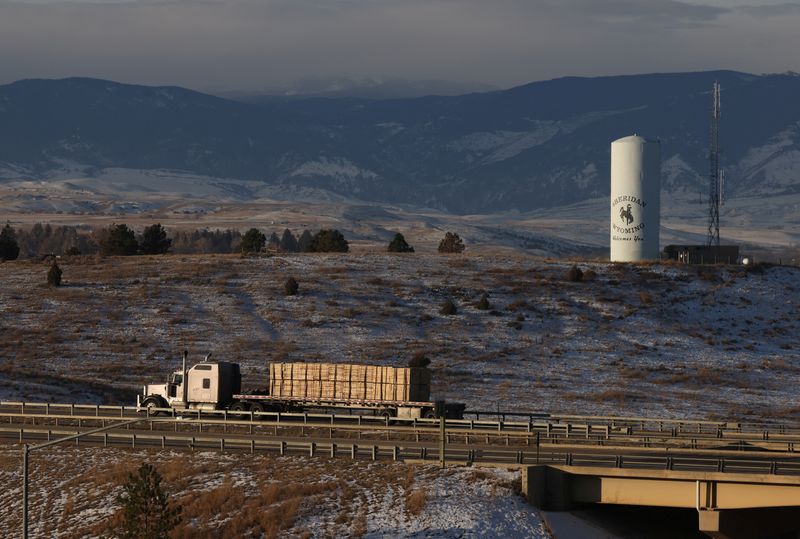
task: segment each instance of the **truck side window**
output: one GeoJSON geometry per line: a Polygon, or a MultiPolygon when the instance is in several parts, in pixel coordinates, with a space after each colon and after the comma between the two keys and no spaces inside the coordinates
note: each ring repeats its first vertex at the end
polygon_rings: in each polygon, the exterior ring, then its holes
{"type": "Polygon", "coordinates": [[[177,374],[179,375],[175,375],[174,379],[174,383],[178,385],[182,384],[183,380],[183,375],[181,374],[177,374]]]}
{"type": "Polygon", "coordinates": [[[208,378],[204,378],[202,384],[203,389],[210,389],[210,379],[208,378]]]}

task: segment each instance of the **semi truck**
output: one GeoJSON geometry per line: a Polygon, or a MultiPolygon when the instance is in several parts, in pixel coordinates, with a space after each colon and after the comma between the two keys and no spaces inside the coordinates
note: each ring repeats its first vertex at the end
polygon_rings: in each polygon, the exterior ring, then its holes
{"type": "MultiPolygon", "coordinates": [[[[407,419],[436,417],[436,403],[430,399],[431,373],[426,367],[397,367],[343,363],[271,363],[266,387],[242,393],[242,376],[239,364],[225,361],[210,361],[210,355],[187,370],[187,354],[184,352],[182,368],[171,373],[164,384],[147,384],[137,398],[137,408],[155,414],[164,409],[171,409],[177,412],[189,410],[228,410],[232,412],[291,412],[347,410],[352,413],[407,419]]],[[[462,419],[465,407],[462,403],[444,403],[444,413],[447,418],[462,419]]]]}

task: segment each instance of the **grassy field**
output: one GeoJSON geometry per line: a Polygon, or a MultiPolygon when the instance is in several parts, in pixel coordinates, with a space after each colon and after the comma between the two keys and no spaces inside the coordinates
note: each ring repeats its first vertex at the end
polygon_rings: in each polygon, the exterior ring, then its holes
{"type": "MultiPolygon", "coordinates": [[[[519,474],[495,469],[449,468],[443,471],[434,466],[412,466],[399,463],[380,463],[232,454],[80,448],[61,446],[31,455],[30,536],[74,539],[107,535],[121,517],[116,499],[129,474],[145,461],[153,464],[163,477],[163,485],[173,503],[182,506],[181,521],[171,538],[295,537],[428,536],[438,532],[439,536],[456,537],[468,531],[479,536],[547,537],[535,510],[519,498],[519,474]]],[[[7,488],[0,490],[0,533],[12,537],[20,527],[20,451],[0,444],[0,479],[7,488]]]]}

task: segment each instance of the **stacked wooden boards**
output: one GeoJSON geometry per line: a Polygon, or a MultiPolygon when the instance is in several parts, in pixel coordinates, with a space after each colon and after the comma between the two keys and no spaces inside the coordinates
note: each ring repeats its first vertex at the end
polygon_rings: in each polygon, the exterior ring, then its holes
{"type": "Polygon", "coordinates": [[[431,375],[427,368],[401,368],[371,365],[326,363],[270,363],[269,392],[271,397],[296,399],[350,401],[388,401],[429,402],[431,375]]]}

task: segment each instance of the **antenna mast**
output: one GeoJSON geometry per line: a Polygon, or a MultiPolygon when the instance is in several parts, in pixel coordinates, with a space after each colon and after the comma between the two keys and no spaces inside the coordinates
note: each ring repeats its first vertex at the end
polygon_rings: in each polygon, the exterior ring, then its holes
{"type": "Polygon", "coordinates": [[[713,101],[710,132],[710,148],[709,203],[708,230],[707,243],[708,247],[719,247],[720,243],[719,226],[719,209],[722,195],[721,188],[720,154],[719,137],[720,115],[721,108],[720,101],[720,82],[715,81],[713,87],[713,101]]]}

